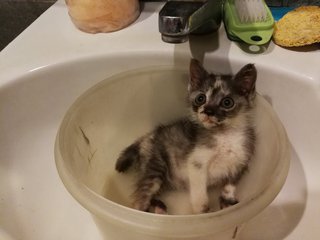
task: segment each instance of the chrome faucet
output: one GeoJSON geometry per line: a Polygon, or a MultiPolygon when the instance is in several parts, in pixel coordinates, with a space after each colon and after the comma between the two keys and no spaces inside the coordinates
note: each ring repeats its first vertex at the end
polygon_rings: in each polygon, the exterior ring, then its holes
{"type": "Polygon", "coordinates": [[[181,43],[187,41],[189,33],[199,34],[203,34],[210,33],[216,31],[220,27],[222,15],[222,4],[223,0],[209,0],[203,1],[192,0],[194,1],[187,0],[183,1],[173,0],[172,1],[168,0],[159,13],[159,30],[161,34],[163,42],[174,43],[181,43]]]}

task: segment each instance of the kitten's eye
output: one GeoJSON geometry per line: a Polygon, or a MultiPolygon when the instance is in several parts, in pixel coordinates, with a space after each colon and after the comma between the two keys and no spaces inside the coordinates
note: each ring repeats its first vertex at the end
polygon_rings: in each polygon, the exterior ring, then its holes
{"type": "Polygon", "coordinates": [[[200,94],[196,96],[195,100],[195,104],[199,106],[203,105],[206,101],[206,95],[202,93],[200,93],[200,94]]]}
{"type": "Polygon", "coordinates": [[[235,103],[234,104],[234,100],[230,97],[226,97],[222,99],[220,103],[220,106],[226,109],[229,109],[233,107],[235,103]]]}

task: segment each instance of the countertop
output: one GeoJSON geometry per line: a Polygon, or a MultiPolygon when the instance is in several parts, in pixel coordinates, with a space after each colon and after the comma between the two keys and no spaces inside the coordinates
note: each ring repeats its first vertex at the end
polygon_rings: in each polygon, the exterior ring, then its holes
{"type": "Polygon", "coordinates": [[[55,0],[2,0],[0,3],[0,52],[4,48],[26,28],[35,20],[46,10],[53,4],[57,1],[55,0]]]}

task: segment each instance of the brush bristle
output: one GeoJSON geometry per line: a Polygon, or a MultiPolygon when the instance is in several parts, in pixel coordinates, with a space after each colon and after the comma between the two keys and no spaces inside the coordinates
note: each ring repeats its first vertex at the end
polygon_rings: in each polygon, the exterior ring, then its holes
{"type": "Polygon", "coordinates": [[[262,22],[267,20],[267,12],[265,4],[263,0],[235,0],[235,6],[238,17],[241,23],[245,23],[262,22]]]}

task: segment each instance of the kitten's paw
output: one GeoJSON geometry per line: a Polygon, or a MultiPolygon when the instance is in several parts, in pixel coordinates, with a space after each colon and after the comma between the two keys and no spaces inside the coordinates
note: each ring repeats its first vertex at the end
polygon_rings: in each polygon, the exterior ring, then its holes
{"type": "Polygon", "coordinates": [[[145,201],[135,201],[132,206],[133,206],[134,209],[146,212],[148,212],[149,206],[150,208],[150,203],[145,201]]]}
{"type": "Polygon", "coordinates": [[[222,196],[221,195],[219,199],[220,205],[220,209],[223,209],[234,205],[240,202],[235,198],[226,198],[222,196]]]}
{"type": "Polygon", "coordinates": [[[203,205],[202,208],[201,213],[207,213],[211,212],[210,206],[207,204],[203,205]]]}
{"type": "Polygon", "coordinates": [[[137,210],[153,213],[158,214],[167,214],[167,208],[165,204],[160,200],[155,199],[151,199],[151,201],[149,202],[136,201],[133,205],[133,208],[137,210]]]}
{"type": "Polygon", "coordinates": [[[167,214],[167,208],[165,204],[160,200],[156,199],[152,199],[150,203],[150,205],[148,211],[148,212],[158,214],[167,214]]]}
{"type": "Polygon", "coordinates": [[[193,207],[193,213],[196,214],[207,213],[211,211],[210,207],[208,203],[204,203],[193,207]]]}

